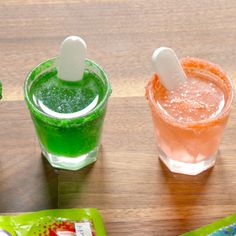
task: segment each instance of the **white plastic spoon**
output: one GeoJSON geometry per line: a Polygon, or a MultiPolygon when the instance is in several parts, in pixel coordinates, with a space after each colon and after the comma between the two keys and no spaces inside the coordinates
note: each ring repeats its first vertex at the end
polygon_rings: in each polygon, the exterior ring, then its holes
{"type": "Polygon", "coordinates": [[[77,36],[69,36],[61,43],[60,52],[57,63],[58,77],[63,80],[70,81],[78,81],[82,79],[83,77],[84,70],[85,66],[86,53],[87,47],[85,41],[81,38],[77,36]]]}
{"type": "Polygon", "coordinates": [[[165,47],[161,47],[157,49],[156,49],[153,54],[152,56],[152,60],[154,68],[158,75],[161,82],[166,89],[171,90],[172,90],[180,86],[180,84],[186,81],[186,76],[180,63],[174,51],[170,48],[165,47]]]}

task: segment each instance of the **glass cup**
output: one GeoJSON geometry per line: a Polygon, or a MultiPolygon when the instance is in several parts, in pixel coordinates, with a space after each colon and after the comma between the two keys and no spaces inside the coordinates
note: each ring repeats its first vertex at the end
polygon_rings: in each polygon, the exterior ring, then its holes
{"type": "Polygon", "coordinates": [[[213,166],[214,166],[222,134],[227,122],[231,108],[233,97],[233,89],[231,81],[227,75],[216,65],[201,59],[191,58],[186,58],[181,60],[182,66],[188,78],[193,77],[213,82],[223,90],[225,103],[223,108],[220,113],[216,117],[184,123],[172,117],[161,107],[157,105],[157,98],[163,87],[158,79],[158,75],[154,75],[152,80],[148,84],[146,88],[146,96],[149,102],[157,138],[159,157],[169,169],[172,172],[192,175],[196,175],[213,166]]]}
{"type": "Polygon", "coordinates": [[[103,70],[95,63],[87,58],[85,62],[85,70],[95,74],[102,82],[105,92],[103,99],[99,102],[95,108],[86,114],[75,118],[57,118],[49,115],[43,112],[34,104],[30,98],[31,86],[36,79],[40,79],[45,73],[56,71],[56,58],[52,58],[40,64],[33,69],[25,80],[24,89],[25,99],[32,118],[41,148],[43,154],[54,168],[60,168],[70,170],[78,170],[96,161],[97,159],[101,136],[108,99],[111,93],[111,86],[107,76],[103,70]]]}

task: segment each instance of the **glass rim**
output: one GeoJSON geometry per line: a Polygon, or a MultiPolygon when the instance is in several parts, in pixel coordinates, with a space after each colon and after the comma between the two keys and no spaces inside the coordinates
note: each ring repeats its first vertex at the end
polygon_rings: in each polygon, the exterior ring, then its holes
{"type": "Polygon", "coordinates": [[[58,57],[53,57],[41,62],[30,71],[26,78],[24,82],[24,96],[27,103],[30,108],[30,113],[32,108],[33,111],[35,115],[39,114],[43,117],[46,117],[47,119],[61,121],[73,121],[82,119],[86,117],[88,117],[93,114],[103,106],[109,97],[112,91],[110,82],[107,75],[102,68],[96,63],[94,61],[87,58],[85,60],[85,68],[86,70],[86,66],[92,66],[96,68],[101,74],[96,76],[100,77],[104,77],[102,78],[105,82],[106,87],[106,91],[102,99],[94,109],[83,115],[77,117],[69,118],[60,118],[52,116],[49,115],[43,112],[39,109],[35,105],[31,100],[29,97],[29,93],[28,89],[29,81],[36,69],[40,68],[39,67],[44,65],[45,63],[52,62],[52,65],[47,68],[46,68],[36,75],[35,78],[41,76],[44,72],[49,71],[56,67],[56,61],[58,57]]]}
{"type": "Polygon", "coordinates": [[[162,109],[158,106],[156,105],[156,101],[154,97],[153,88],[153,78],[149,81],[146,87],[146,96],[152,106],[154,107],[155,111],[159,113],[161,118],[165,120],[165,122],[169,123],[170,125],[185,129],[192,128],[198,128],[202,127],[211,126],[223,119],[228,115],[231,109],[234,96],[234,90],[233,83],[229,76],[223,71],[219,65],[213,63],[206,60],[192,57],[188,57],[180,59],[180,63],[181,63],[184,69],[186,68],[198,70],[202,72],[207,72],[206,74],[212,75],[219,78],[220,76],[210,71],[209,68],[210,67],[217,69],[218,73],[219,73],[225,78],[228,83],[230,92],[224,107],[222,111],[219,115],[213,118],[202,120],[190,122],[180,122],[176,119],[171,116],[164,113],[162,109]],[[192,66],[193,67],[185,66],[183,64],[187,62],[197,62],[205,65],[205,67],[200,69],[200,68],[192,66]]]}

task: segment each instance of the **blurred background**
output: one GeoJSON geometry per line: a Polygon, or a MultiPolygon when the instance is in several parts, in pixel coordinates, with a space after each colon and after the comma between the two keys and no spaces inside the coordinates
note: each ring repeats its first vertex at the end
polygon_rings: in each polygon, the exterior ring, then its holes
{"type": "Polygon", "coordinates": [[[156,47],[165,46],[172,47],[180,58],[188,56],[204,58],[221,65],[228,73],[232,77],[236,76],[236,1],[230,0],[181,0],[177,1],[173,0],[68,0],[0,0],[0,37],[1,79],[4,85],[4,100],[23,100],[22,84],[26,76],[31,69],[43,60],[57,55],[61,41],[68,35],[78,35],[86,40],[88,48],[88,57],[94,60],[103,67],[110,77],[113,87],[113,96],[119,97],[134,96],[143,96],[145,83],[153,73],[150,60],[152,53],[156,47]]]}

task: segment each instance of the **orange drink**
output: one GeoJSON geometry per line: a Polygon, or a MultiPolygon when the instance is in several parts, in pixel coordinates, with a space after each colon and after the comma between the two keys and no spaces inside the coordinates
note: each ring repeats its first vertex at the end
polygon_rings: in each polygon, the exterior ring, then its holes
{"type": "Polygon", "coordinates": [[[198,174],[211,167],[215,164],[216,156],[223,131],[227,122],[233,98],[233,90],[231,82],[227,75],[223,72],[219,66],[203,60],[194,58],[186,58],[181,60],[181,64],[188,79],[178,87],[173,90],[167,90],[160,82],[158,75],[154,74],[152,80],[148,82],[146,89],[146,96],[149,102],[157,138],[159,157],[172,172],[194,175],[198,174]]]}

